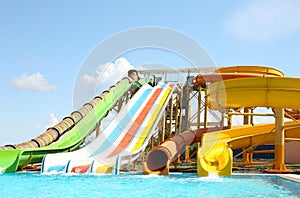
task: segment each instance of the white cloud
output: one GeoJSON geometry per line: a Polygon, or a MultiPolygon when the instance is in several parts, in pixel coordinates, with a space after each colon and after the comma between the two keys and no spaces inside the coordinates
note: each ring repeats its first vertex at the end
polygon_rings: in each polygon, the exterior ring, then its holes
{"type": "Polygon", "coordinates": [[[91,100],[95,96],[100,94],[111,86],[116,84],[116,82],[120,80],[127,75],[128,70],[135,68],[124,58],[119,58],[113,62],[109,62],[100,64],[95,68],[93,72],[89,73],[84,73],[81,75],[73,96],[73,108],[76,109],[80,108],[83,104],[91,100]]]}
{"type": "Polygon", "coordinates": [[[117,81],[121,80],[124,76],[128,76],[127,75],[128,70],[135,68],[124,58],[118,58],[114,63],[110,62],[102,64],[99,65],[93,73],[94,74],[83,74],[82,79],[87,85],[95,87],[96,87],[97,84],[102,90],[105,89],[109,88],[109,86],[114,85],[117,81]]]}
{"type": "Polygon", "coordinates": [[[230,34],[236,39],[241,40],[253,40],[266,41],[277,37],[279,38],[286,37],[299,32],[300,30],[300,11],[300,1],[296,0],[254,0],[248,2],[234,11],[230,18],[226,21],[225,26],[226,31],[230,34]]]}
{"type": "Polygon", "coordinates": [[[23,74],[19,77],[14,78],[12,82],[14,87],[17,89],[22,90],[42,91],[46,91],[53,90],[57,89],[57,85],[50,84],[46,78],[45,79],[44,75],[38,72],[30,75],[26,73],[23,74]]]}
{"type": "Polygon", "coordinates": [[[52,113],[50,113],[49,117],[50,117],[49,121],[47,123],[40,125],[41,124],[36,124],[36,126],[38,129],[42,131],[46,131],[48,128],[52,127],[59,122],[58,118],[52,113]]]}
{"type": "Polygon", "coordinates": [[[142,66],[138,66],[134,69],[139,70],[148,70],[144,67],[142,66]]]}

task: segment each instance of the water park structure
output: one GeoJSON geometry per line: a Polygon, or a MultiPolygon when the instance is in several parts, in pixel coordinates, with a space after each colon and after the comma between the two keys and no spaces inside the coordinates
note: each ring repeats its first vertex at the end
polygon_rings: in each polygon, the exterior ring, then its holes
{"type": "Polygon", "coordinates": [[[196,160],[198,176],[208,176],[211,172],[221,176],[227,176],[232,174],[232,170],[235,165],[252,166],[259,164],[271,164],[272,168],[266,171],[274,173],[288,173],[293,171],[286,168],[286,163],[292,158],[300,161],[294,149],[289,149],[285,146],[292,142],[299,146],[300,136],[300,104],[297,100],[300,96],[300,78],[287,78],[280,70],[263,66],[232,66],[215,68],[193,68],[129,71],[127,76],[76,111],[71,114],[39,136],[23,143],[0,146],[0,170],[4,173],[14,172],[30,168],[39,170],[44,173],[50,172],[81,173],[108,173],[118,174],[119,170],[129,164],[135,166],[139,161],[143,166],[143,173],[163,175],[169,174],[170,165],[181,160],[188,162],[196,160]],[[116,112],[116,117],[102,130],[101,121],[112,111],[116,112]],[[265,160],[255,161],[254,154],[274,153],[274,160],[265,160]],[[255,117],[272,117],[270,123],[255,123],[255,117]],[[88,145],[83,144],[86,137],[95,132],[98,136],[88,145]],[[274,145],[273,149],[256,150],[260,145],[274,145]],[[242,119],[242,125],[236,126],[233,120],[234,116],[242,119]],[[255,112],[259,108],[263,108],[266,112],[255,112]],[[241,160],[236,160],[237,156],[242,156],[241,160]],[[183,79],[177,78],[179,74],[183,79]]]}

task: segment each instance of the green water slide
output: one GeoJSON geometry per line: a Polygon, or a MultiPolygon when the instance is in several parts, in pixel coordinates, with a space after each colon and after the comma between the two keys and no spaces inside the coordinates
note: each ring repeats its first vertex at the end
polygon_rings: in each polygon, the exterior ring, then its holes
{"type": "Polygon", "coordinates": [[[146,78],[143,78],[138,81],[134,81],[132,84],[129,79],[124,79],[121,81],[108,93],[72,128],[68,132],[63,135],[57,140],[48,146],[36,148],[30,148],[7,150],[0,150],[0,173],[10,173],[15,172],[29,164],[40,163],[45,155],[51,153],[67,152],[75,150],[83,143],[85,137],[89,135],[95,128],[96,126],[107,114],[115,105],[122,96],[130,89],[138,90],[140,86],[141,86],[147,82],[146,78]]]}

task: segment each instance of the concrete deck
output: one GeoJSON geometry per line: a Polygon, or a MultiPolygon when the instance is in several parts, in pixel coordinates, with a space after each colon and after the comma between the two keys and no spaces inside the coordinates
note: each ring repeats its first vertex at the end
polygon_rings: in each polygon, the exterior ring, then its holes
{"type": "Polygon", "coordinates": [[[278,176],[282,177],[283,178],[289,179],[300,183],[300,175],[294,174],[279,174],[278,176]]]}

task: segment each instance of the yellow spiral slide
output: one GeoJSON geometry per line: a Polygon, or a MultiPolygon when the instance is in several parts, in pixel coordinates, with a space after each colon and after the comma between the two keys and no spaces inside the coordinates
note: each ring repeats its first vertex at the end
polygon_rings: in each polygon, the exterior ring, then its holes
{"type": "Polygon", "coordinates": [[[229,80],[214,82],[207,87],[207,100],[209,108],[214,109],[223,110],[233,108],[258,107],[269,107],[277,110],[275,112],[276,123],[251,126],[246,126],[204,134],[201,147],[198,151],[198,176],[207,176],[211,171],[222,176],[231,174],[233,161],[232,149],[245,148],[255,145],[259,145],[275,143],[275,157],[274,168],[280,172],[286,170],[284,162],[284,142],[286,138],[300,139],[300,121],[283,122],[284,108],[295,109],[300,109],[300,78],[287,78],[280,75],[277,77],[269,77],[270,72],[280,73],[280,71],[272,68],[253,66],[243,66],[237,67],[222,68],[215,72],[221,75],[228,73],[255,73],[259,74],[268,73],[267,77],[261,76],[262,77],[237,78],[229,80]]]}

